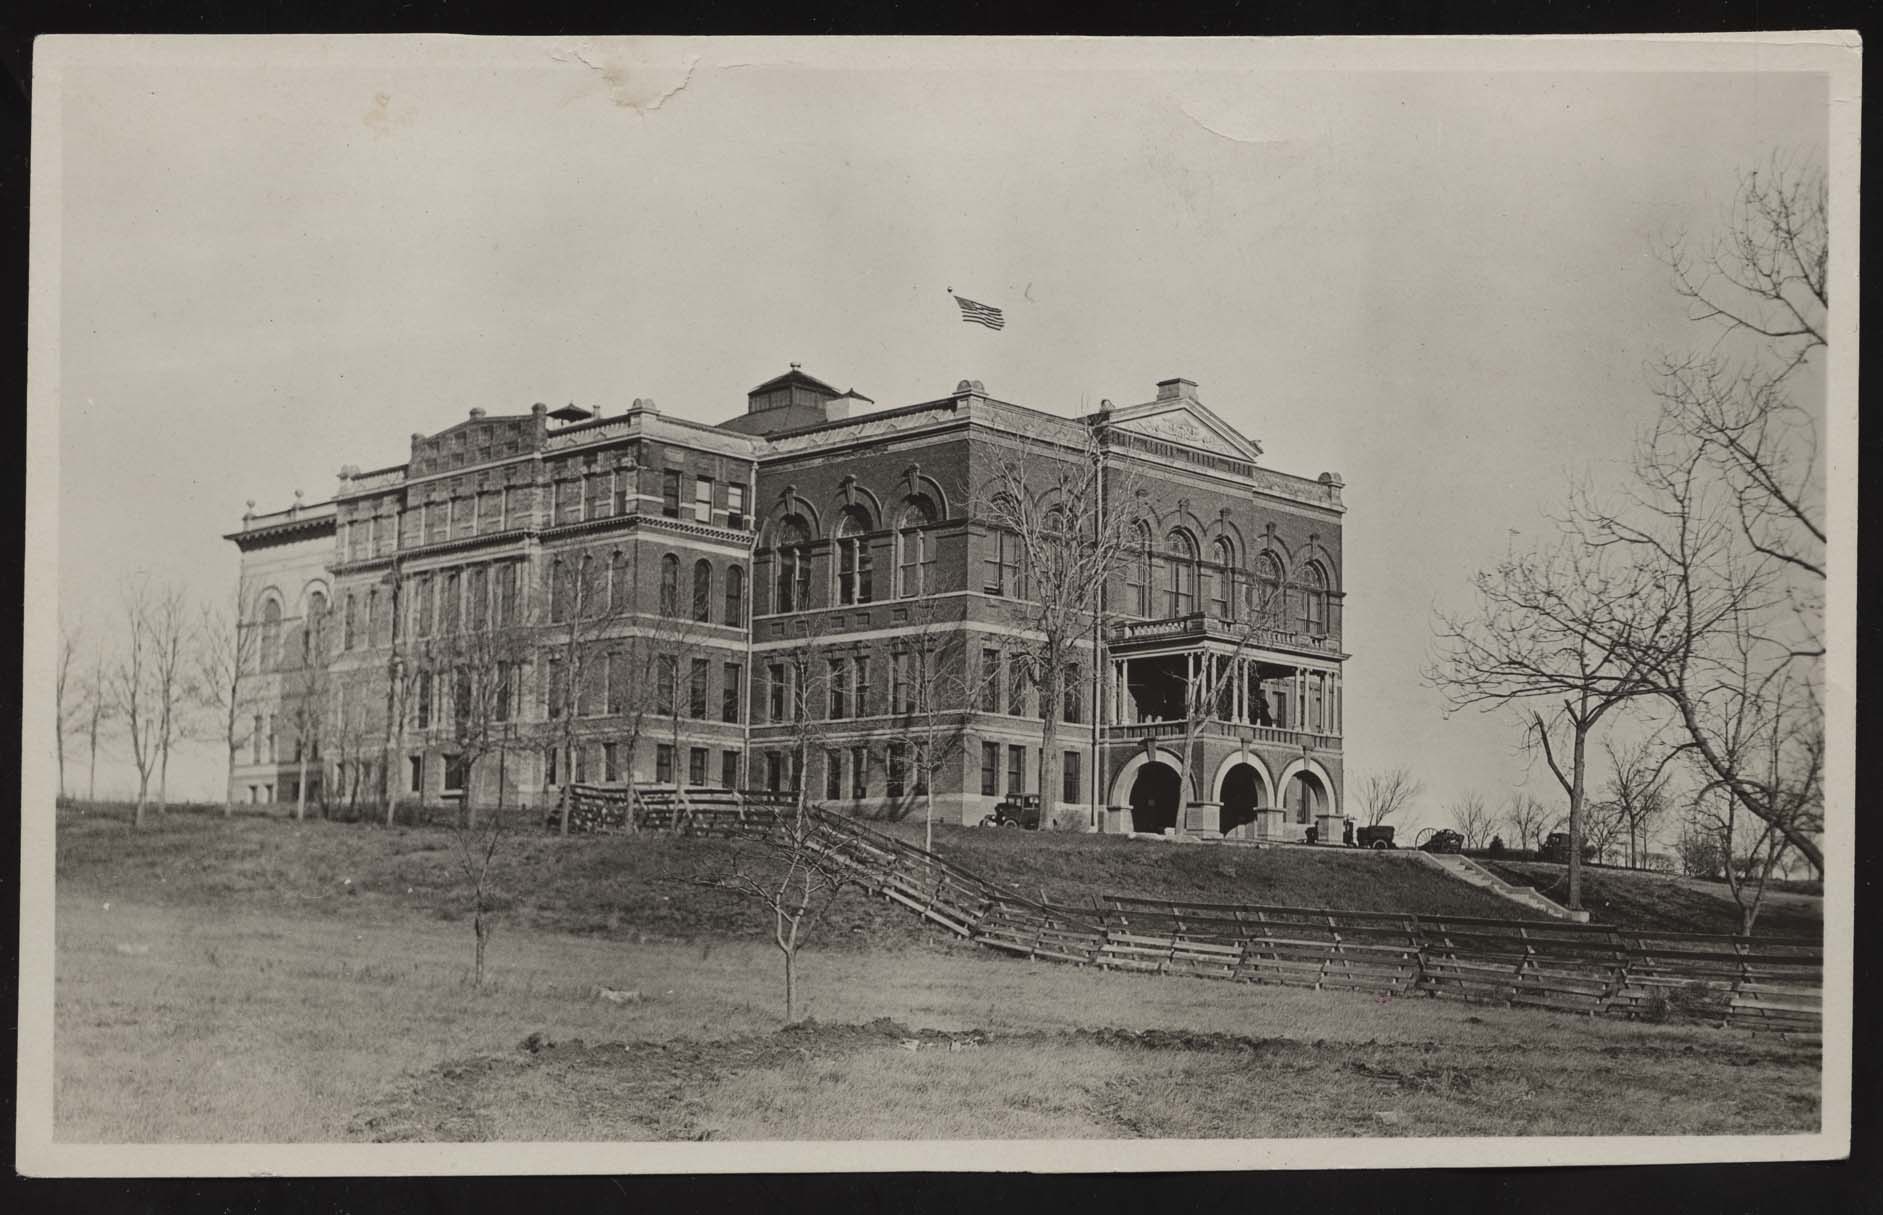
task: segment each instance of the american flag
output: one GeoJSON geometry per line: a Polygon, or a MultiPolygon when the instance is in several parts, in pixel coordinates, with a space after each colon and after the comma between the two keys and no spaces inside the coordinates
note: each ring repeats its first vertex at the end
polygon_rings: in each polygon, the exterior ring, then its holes
{"type": "Polygon", "coordinates": [[[973,301],[959,296],[954,296],[955,301],[960,307],[962,321],[969,323],[975,323],[994,330],[1001,330],[1004,326],[1004,316],[1000,309],[973,301]]]}

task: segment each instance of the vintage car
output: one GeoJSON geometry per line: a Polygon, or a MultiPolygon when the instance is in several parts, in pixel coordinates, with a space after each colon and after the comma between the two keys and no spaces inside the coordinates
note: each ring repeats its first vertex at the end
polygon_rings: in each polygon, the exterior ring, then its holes
{"type": "Polygon", "coordinates": [[[1011,796],[996,804],[994,811],[981,819],[979,826],[1016,827],[1035,831],[1040,827],[1041,813],[1040,799],[1037,793],[1015,797],[1011,796]]]}

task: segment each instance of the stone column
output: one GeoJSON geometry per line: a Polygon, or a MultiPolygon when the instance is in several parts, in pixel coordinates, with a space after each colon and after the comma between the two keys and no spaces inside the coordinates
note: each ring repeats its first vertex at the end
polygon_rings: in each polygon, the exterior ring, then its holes
{"type": "Polygon", "coordinates": [[[1273,840],[1282,838],[1285,816],[1284,811],[1279,807],[1261,807],[1256,810],[1255,817],[1256,834],[1259,839],[1273,840]]]}
{"type": "Polygon", "coordinates": [[[1221,803],[1214,801],[1191,801],[1186,806],[1182,824],[1183,833],[1211,838],[1220,837],[1221,803]]]}

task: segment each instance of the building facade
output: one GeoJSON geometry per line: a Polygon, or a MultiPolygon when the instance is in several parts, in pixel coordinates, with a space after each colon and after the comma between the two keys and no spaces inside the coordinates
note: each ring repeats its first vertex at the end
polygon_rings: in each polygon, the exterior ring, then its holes
{"type": "Polygon", "coordinates": [[[398,798],[552,805],[566,783],[799,788],[837,810],[881,818],[923,813],[974,824],[1004,798],[1049,790],[1090,829],[1280,838],[1336,833],[1343,806],[1341,478],[1288,476],[1260,464],[1261,448],[1207,409],[1190,380],[1164,380],[1150,400],[1071,419],[998,400],[974,380],[935,400],[889,408],[793,367],[749,392],[744,412],[714,427],[674,418],[642,399],[615,416],[574,407],[469,418],[433,435],[414,434],[406,463],[372,470],[344,469],[332,502],[246,518],[236,534],[245,580],[260,587],[254,628],[317,639],[262,647],[269,670],[256,684],[275,749],[236,776],[276,801],[316,780],[325,805],[398,798]],[[1044,496],[1058,467],[1092,460],[1109,510],[1130,509],[1130,535],[1104,587],[1104,606],[1050,698],[1058,712],[1054,754],[1045,754],[1042,689],[1033,685],[1025,544],[979,505],[1000,473],[1020,469],[1044,496]],[[296,755],[318,755],[316,778],[302,777],[296,755]]]}

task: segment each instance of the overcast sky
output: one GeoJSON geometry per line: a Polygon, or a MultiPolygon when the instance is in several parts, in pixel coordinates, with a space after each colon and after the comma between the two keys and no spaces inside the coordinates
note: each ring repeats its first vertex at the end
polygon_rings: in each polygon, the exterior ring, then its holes
{"type": "MultiPolygon", "coordinates": [[[[1782,149],[1824,155],[1825,79],[1805,73],[1275,70],[1286,56],[1159,48],[1159,61],[1050,41],[994,52],[964,44],[901,61],[848,46],[446,45],[419,61],[386,49],[322,51],[278,43],[111,55],[65,69],[62,101],[59,578],[62,612],[99,634],[113,626],[118,582],[135,569],[213,596],[232,583],[244,500],[264,511],[331,495],[338,467],[402,462],[411,434],[541,401],[623,408],[636,395],[707,423],[741,412],[745,390],[791,363],[888,406],[933,398],[974,377],[997,397],[1064,413],[1149,399],[1159,378],[1188,376],[1209,406],[1265,446],[1265,464],[1291,473],[1344,475],[1348,776],[1410,764],[1432,789],[1413,822],[1441,821],[1443,801],[1469,788],[1497,800],[1527,775],[1508,721],[1474,715],[1447,721],[1421,677],[1434,602],[1463,606],[1472,571],[1540,535],[1571,474],[1612,471],[1652,408],[1644,365],[1657,351],[1705,342],[1672,295],[1656,242],[1717,223],[1739,173],[1782,149]],[[1007,310],[1002,333],[958,323],[949,289],[1007,310]]],[[[185,793],[219,796],[221,763],[209,748],[172,771],[185,793]]],[[[129,788],[130,765],[114,761],[100,785],[129,788]]]]}

